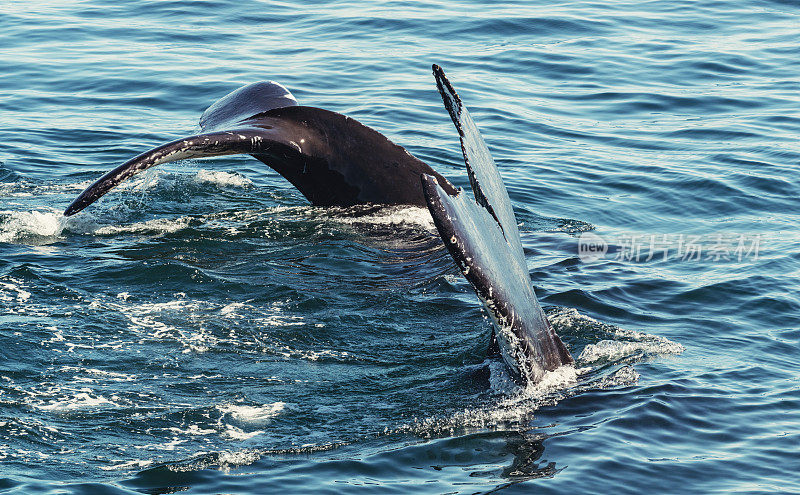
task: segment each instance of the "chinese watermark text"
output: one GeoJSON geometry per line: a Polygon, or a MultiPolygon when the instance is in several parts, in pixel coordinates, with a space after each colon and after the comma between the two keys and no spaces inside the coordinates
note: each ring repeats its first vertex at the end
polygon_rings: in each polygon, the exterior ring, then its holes
{"type": "Polygon", "coordinates": [[[620,261],[643,262],[675,260],[686,261],[739,262],[746,260],[754,261],[758,259],[761,238],[761,234],[711,234],[707,235],[685,234],[625,234],[604,238],[593,232],[585,232],[578,237],[578,254],[580,259],[585,262],[597,261],[601,258],[620,261]]]}

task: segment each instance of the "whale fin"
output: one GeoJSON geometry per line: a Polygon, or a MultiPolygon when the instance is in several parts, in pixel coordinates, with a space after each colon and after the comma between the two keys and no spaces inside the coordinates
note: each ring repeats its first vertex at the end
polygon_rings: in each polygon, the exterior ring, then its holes
{"type": "Polygon", "coordinates": [[[201,158],[237,154],[249,154],[262,161],[288,180],[313,204],[319,206],[351,206],[357,204],[406,204],[422,206],[426,205],[418,177],[424,173],[434,175],[445,189],[455,193],[455,188],[441,175],[378,132],[346,116],[318,108],[302,106],[288,106],[269,110],[236,122],[234,127],[186,137],[155,148],[128,161],[106,174],[84,191],[65,211],[66,217],[75,214],[88,206],[126,179],[156,165],[188,158],[201,158]]]}
{"type": "Polygon", "coordinates": [[[463,153],[475,199],[471,200],[460,190],[456,195],[443,190],[432,177],[422,176],[423,191],[436,227],[448,250],[467,279],[472,285],[490,316],[501,356],[515,377],[525,383],[534,383],[541,379],[545,372],[575,362],[566,347],[550,325],[540,306],[531,283],[515,218],[509,197],[495,164],[474,122],[440,67],[433,65],[433,71],[445,105],[460,135],[463,153]]]}
{"type": "Polygon", "coordinates": [[[513,374],[522,381],[534,383],[540,380],[545,372],[573,362],[572,357],[547,320],[536,298],[526,267],[518,262],[497,222],[486,209],[477,204],[462,191],[455,195],[451,195],[438,186],[433,177],[423,176],[423,188],[433,220],[448,250],[466,278],[473,287],[487,311],[492,321],[501,355],[513,374]]]}
{"type": "Polygon", "coordinates": [[[260,81],[242,87],[221,98],[207,108],[201,116],[199,122],[200,128],[205,132],[233,127],[239,122],[254,115],[278,108],[298,105],[296,98],[282,85],[273,81],[260,81]]]}
{"type": "Polygon", "coordinates": [[[476,201],[488,211],[497,221],[511,247],[520,258],[524,260],[524,253],[516,220],[508,193],[490,152],[476,124],[442,69],[434,63],[433,71],[441,97],[448,112],[458,132],[465,164],[476,201]]]}

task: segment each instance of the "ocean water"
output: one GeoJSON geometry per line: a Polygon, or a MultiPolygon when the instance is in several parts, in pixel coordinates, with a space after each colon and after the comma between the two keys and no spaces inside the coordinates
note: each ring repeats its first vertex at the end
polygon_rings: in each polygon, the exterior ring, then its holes
{"type": "Polygon", "coordinates": [[[800,4],[787,0],[548,2],[424,2],[44,1],[2,0],[0,12],[0,493],[173,493],[368,492],[381,493],[800,493],[800,234],[800,4]],[[443,66],[479,125],[503,176],[518,219],[530,275],[547,314],[578,362],[523,390],[510,382],[500,361],[486,358],[490,327],[473,292],[442,246],[426,209],[397,207],[373,211],[314,208],[279,175],[247,155],[169,164],[132,179],[74,218],[60,215],[73,198],[100,175],[142,151],[196,131],[201,111],[234,88],[259,80],[279,80],[304,104],[344,113],[382,132],[460,186],[469,187],[455,132],[429,73],[432,62],[443,66]]]}

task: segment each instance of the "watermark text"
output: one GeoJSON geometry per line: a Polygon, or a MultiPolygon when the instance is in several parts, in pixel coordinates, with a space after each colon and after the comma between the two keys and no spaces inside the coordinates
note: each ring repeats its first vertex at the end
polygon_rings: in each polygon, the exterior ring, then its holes
{"type": "Polygon", "coordinates": [[[716,262],[731,262],[754,261],[758,259],[761,242],[761,234],[709,234],[705,235],[687,234],[624,234],[604,237],[592,232],[585,232],[578,237],[578,255],[583,262],[590,262],[602,259],[633,262],[665,261],[670,260],[716,262]]]}

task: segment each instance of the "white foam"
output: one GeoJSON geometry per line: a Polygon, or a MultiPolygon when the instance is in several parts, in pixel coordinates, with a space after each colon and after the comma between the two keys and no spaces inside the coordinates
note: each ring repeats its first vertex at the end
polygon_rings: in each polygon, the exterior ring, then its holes
{"type": "Polygon", "coordinates": [[[214,429],[203,429],[196,425],[190,425],[184,429],[179,428],[175,427],[170,427],[169,430],[175,433],[196,436],[202,436],[216,433],[218,431],[214,429]]]}
{"type": "Polygon", "coordinates": [[[277,301],[270,304],[270,306],[261,310],[262,312],[267,314],[254,318],[254,324],[260,326],[284,327],[287,326],[298,326],[305,325],[304,317],[299,315],[289,315],[283,314],[283,302],[277,301]]]}
{"type": "Polygon", "coordinates": [[[0,211],[0,242],[15,243],[23,243],[33,236],[39,244],[42,238],[49,240],[55,240],[61,237],[64,231],[79,233],[93,233],[99,226],[91,215],[84,215],[77,217],[64,217],[59,210],[32,210],[30,211],[0,211]]]}
{"type": "Polygon", "coordinates": [[[632,366],[623,366],[613,371],[606,371],[598,378],[587,380],[595,365],[641,355],[676,354],[684,350],[683,346],[661,337],[623,329],[594,320],[570,308],[560,308],[548,311],[548,316],[555,329],[560,333],[580,333],[605,334],[606,338],[594,344],[587,345],[576,361],[580,366],[567,365],[545,373],[540,381],[520,387],[511,379],[504,364],[499,360],[488,361],[490,389],[498,396],[497,402],[488,407],[466,409],[446,417],[415,419],[413,423],[402,426],[394,431],[409,431],[428,434],[438,431],[452,431],[457,428],[462,429],[494,427],[508,423],[527,423],[534,411],[543,406],[554,404],[565,397],[582,391],[634,385],[640,376],[632,366]]]}
{"type": "Polygon", "coordinates": [[[116,407],[120,407],[120,405],[113,401],[105,398],[101,395],[94,395],[89,391],[82,391],[77,393],[72,397],[60,400],[56,400],[44,405],[34,405],[39,409],[54,412],[68,412],[77,410],[94,409],[107,406],[116,407]]]}
{"type": "Polygon", "coordinates": [[[0,281],[0,301],[9,302],[16,300],[17,303],[23,304],[31,297],[31,293],[25,290],[20,286],[22,282],[15,279],[8,279],[8,282],[0,281]]]}
{"type": "Polygon", "coordinates": [[[572,365],[564,365],[552,371],[547,371],[539,382],[527,385],[523,393],[526,398],[538,399],[549,395],[572,387],[577,384],[579,375],[586,369],[576,368],[572,365]]]}
{"type": "Polygon", "coordinates": [[[624,366],[609,375],[605,376],[591,384],[591,389],[600,389],[633,385],[637,382],[640,376],[632,366],[624,366]]]}
{"type": "Polygon", "coordinates": [[[679,354],[685,350],[684,346],[663,337],[625,329],[604,323],[582,314],[572,308],[558,308],[557,310],[548,312],[548,319],[558,333],[590,331],[595,334],[602,332],[607,338],[586,346],[576,360],[583,365],[587,365],[610,361],[613,362],[636,356],[647,356],[679,354]]]}
{"type": "Polygon", "coordinates": [[[97,369],[72,366],[65,366],[59,369],[63,372],[69,372],[100,377],[110,381],[120,382],[133,381],[137,379],[136,375],[130,374],[113,372],[97,369]]]}
{"type": "Polygon", "coordinates": [[[225,306],[220,309],[220,314],[227,318],[241,318],[241,315],[238,314],[238,311],[246,307],[245,303],[241,303],[235,302],[237,303],[231,303],[225,306]]]}
{"type": "Polygon", "coordinates": [[[249,439],[264,433],[263,429],[250,432],[247,432],[242,429],[232,425],[226,425],[226,429],[223,433],[223,436],[233,440],[241,441],[249,439]]]}
{"type": "Polygon", "coordinates": [[[145,468],[153,464],[154,461],[150,460],[136,460],[126,461],[114,459],[109,462],[119,462],[119,464],[108,466],[100,466],[99,469],[106,471],[117,470],[140,469],[145,468]]]}
{"type": "Polygon", "coordinates": [[[577,385],[579,376],[587,370],[578,369],[571,365],[564,365],[552,371],[545,371],[541,380],[535,383],[531,383],[522,388],[517,387],[512,395],[508,395],[498,402],[495,408],[483,414],[478,414],[475,419],[478,419],[482,426],[488,421],[492,423],[520,420],[543,404],[553,402],[564,395],[567,391],[577,385]]]}
{"type": "Polygon", "coordinates": [[[0,183],[0,195],[4,196],[21,197],[27,197],[60,194],[67,192],[73,192],[82,191],[94,182],[90,179],[81,182],[62,184],[43,184],[23,179],[21,181],[10,183],[0,183]]]}
{"type": "Polygon", "coordinates": [[[246,431],[241,427],[223,422],[228,417],[241,423],[251,424],[264,424],[280,414],[285,408],[285,403],[281,402],[275,402],[256,406],[252,406],[236,404],[229,404],[217,406],[217,409],[221,412],[223,416],[219,418],[218,425],[221,430],[221,436],[232,440],[241,441],[249,439],[264,433],[264,430],[246,431]]]}
{"type": "Polygon", "coordinates": [[[142,450],[165,451],[174,451],[178,446],[187,442],[188,440],[175,437],[171,441],[158,444],[142,445],[135,446],[133,447],[142,450]]]}
{"type": "Polygon", "coordinates": [[[112,225],[97,228],[94,233],[101,235],[113,235],[123,233],[139,233],[162,234],[173,233],[186,228],[190,225],[192,218],[186,216],[177,218],[161,218],[125,225],[116,226],[112,225]]]}
{"type": "MultiPolygon", "coordinates": [[[[183,347],[182,353],[204,353],[225,343],[232,343],[262,352],[268,352],[287,357],[316,360],[324,356],[344,357],[348,354],[334,351],[298,351],[278,343],[273,344],[246,333],[247,341],[242,341],[236,331],[237,325],[232,325],[226,333],[216,332],[206,325],[209,315],[218,314],[220,318],[246,320],[248,328],[271,326],[279,327],[305,325],[304,317],[285,313],[279,300],[267,306],[256,308],[246,302],[231,302],[223,304],[188,298],[182,293],[174,293],[175,299],[159,302],[142,302],[143,295],[123,297],[99,297],[89,302],[89,307],[119,314],[128,320],[128,330],[138,337],[140,342],[154,339],[162,341],[174,341],[183,347]]],[[[125,345],[131,342],[116,342],[111,345],[125,345]]],[[[70,351],[74,344],[68,344],[70,351]]],[[[128,340],[137,338],[129,336],[128,340]]]]}
{"type": "Polygon", "coordinates": [[[557,308],[546,313],[550,324],[560,331],[573,331],[588,325],[595,327],[612,327],[585,315],[580,314],[575,308],[557,308]]]}
{"type": "Polygon", "coordinates": [[[653,336],[647,336],[647,339],[643,341],[627,341],[603,340],[595,344],[588,344],[576,360],[584,364],[591,364],[601,362],[615,362],[632,356],[641,355],[645,356],[679,354],[685,350],[683,346],[661,337],[653,336]]]}
{"type": "Polygon", "coordinates": [[[196,173],[194,180],[196,182],[213,184],[220,187],[249,187],[253,185],[252,181],[240,174],[221,171],[213,171],[202,169],[196,173]]]}
{"type": "Polygon", "coordinates": [[[269,350],[274,354],[288,358],[294,358],[312,361],[317,361],[323,358],[331,358],[335,360],[344,360],[351,359],[352,355],[346,351],[337,351],[329,349],[315,350],[302,350],[292,348],[286,345],[274,344],[269,350]]]}
{"type": "Polygon", "coordinates": [[[60,220],[61,215],[51,211],[2,211],[1,214],[7,217],[0,221],[0,242],[6,242],[10,243],[15,242],[26,236],[55,237],[59,236],[64,228],[63,224],[60,220]]]}
{"type": "Polygon", "coordinates": [[[520,388],[511,378],[508,374],[505,365],[500,361],[494,360],[489,363],[490,375],[490,387],[495,393],[512,394],[499,405],[511,405],[520,401],[528,401],[541,399],[557,392],[569,389],[577,384],[579,376],[586,372],[589,368],[576,368],[572,365],[564,365],[552,371],[546,371],[539,382],[527,384],[524,388],[520,388]]]}
{"type": "Polygon", "coordinates": [[[62,331],[57,328],[58,327],[52,326],[54,327],[47,327],[47,329],[53,331],[53,335],[50,339],[42,341],[42,344],[48,343],[63,342],[66,340],[64,336],[62,331]]]}
{"type": "Polygon", "coordinates": [[[224,414],[230,414],[231,417],[239,421],[247,423],[262,423],[279,415],[285,408],[285,402],[275,402],[260,406],[232,405],[217,406],[217,409],[224,414]]]}
{"type": "Polygon", "coordinates": [[[179,299],[169,301],[157,303],[142,303],[136,304],[93,301],[92,305],[118,311],[128,318],[134,328],[143,328],[153,331],[153,337],[160,338],[167,336],[167,333],[177,329],[173,326],[156,319],[161,316],[173,316],[182,315],[191,316],[210,304],[199,301],[179,299]]]}
{"type": "Polygon", "coordinates": [[[283,327],[288,326],[297,326],[304,325],[304,317],[298,315],[288,316],[278,314],[274,314],[261,318],[257,318],[254,320],[258,325],[263,326],[283,327]]]}
{"type": "Polygon", "coordinates": [[[375,212],[367,215],[351,217],[342,217],[334,216],[333,219],[340,223],[349,224],[368,224],[386,226],[400,226],[404,225],[421,227],[427,230],[434,230],[435,226],[428,209],[415,206],[404,206],[389,206],[381,208],[375,212]]]}
{"type": "MultiPolygon", "coordinates": [[[[556,402],[578,383],[578,377],[585,370],[566,365],[545,373],[541,381],[523,388],[518,387],[509,378],[501,379],[501,386],[497,389],[492,389],[504,394],[500,400],[490,408],[467,409],[457,412],[448,418],[430,418],[422,420],[416,420],[416,424],[403,426],[399,430],[415,430],[432,431],[451,430],[456,427],[480,428],[493,427],[499,424],[510,422],[524,422],[537,409],[542,405],[556,402]]],[[[491,375],[497,372],[504,373],[500,368],[490,369],[491,375]]],[[[494,382],[493,387],[498,386],[494,382]]]]}
{"type": "Polygon", "coordinates": [[[249,465],[258,460],[262,456],[256,451],[244,450],[246,451],[232,452],[221,452],[219,455],[218,460],[220,467],[224,468],[249,465]]]}

